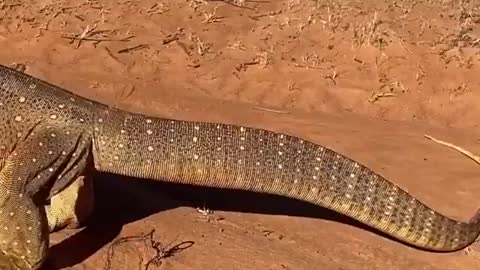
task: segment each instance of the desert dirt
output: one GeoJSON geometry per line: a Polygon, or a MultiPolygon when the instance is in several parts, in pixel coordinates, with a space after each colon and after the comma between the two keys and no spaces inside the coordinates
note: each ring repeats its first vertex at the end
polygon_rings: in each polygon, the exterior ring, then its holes
{"type": "MultiPolygon", "coordinates": [[[[0,63],[22,68],[27,72],[83,96],[124,109],[156,116],[179,119],[222,122],[264,128],[305,138],[347,155],[390,179],[435,209],[453,218],[467,221],[480,205],[480,166],[460,153],[426,139],[427,134],[480,154],[480,4],[476,0],[404,1],[293,0],[265,1],[230,0],[98,1],[36,1],[2,0],[0,4],[0,63]]],[[[480,269],[480,249],[441,254],[418,250],[380,235],[334,213],[294,201],[248,193],[169,185],[98,174],[96,178],[98,208],[85,228],[53,233],[48,269],[246,269],[297,270],[306,269],[347,270],[378,269],[467,270],[480,269]],[[161,259],[146,266],[158,252],[161,259]]]]}

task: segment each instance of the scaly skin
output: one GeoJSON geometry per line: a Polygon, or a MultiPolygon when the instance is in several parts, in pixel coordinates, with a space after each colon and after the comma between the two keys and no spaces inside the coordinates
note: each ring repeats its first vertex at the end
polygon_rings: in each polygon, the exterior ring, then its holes
{"type": "Polygon", "coordinates": [[[275,194],[298,199],[339,212],[405,242],[423,249],[435,251],[455,251],[470,245],[480,233],[480,216],[477,212],[469,223],[453,220],[431,209],[392,183],[358,163],[324,147],[302,139],[261,129],[213,123],[192,122],[155,118],[114,109],[78,96],[40,80],[0,65],[0,124],[4,129],[0,135],[0,251],[0,265],[5,269],[36,270],[45,260],[49,244],[48,232],[71,224],[76,225],[92,210],[91,188],[87,183],[85,199],[72,198],[81,188],[90,167],[100,171],[142,178],[203,186],[246,190],[261,193],[275,194]],[[85,204],[85,210],[78,213],[73,206],[79,203],[85,204]],[[50,199],[52,204],[46,207],[50,199]]]}

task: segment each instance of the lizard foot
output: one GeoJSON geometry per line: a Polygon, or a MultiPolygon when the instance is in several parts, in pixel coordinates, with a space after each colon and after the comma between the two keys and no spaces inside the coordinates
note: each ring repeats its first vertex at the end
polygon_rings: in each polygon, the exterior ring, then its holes
{"type": "Polygon", "coordinates": [[[51,198],[51,204],[45,207],[49,226],[49,231],[52,232],[60,230],[64,228],[81,228],[93,211],[94,203],[93,183],[91,177],[87,176],[79,176],[65,189],[51,198]]]}

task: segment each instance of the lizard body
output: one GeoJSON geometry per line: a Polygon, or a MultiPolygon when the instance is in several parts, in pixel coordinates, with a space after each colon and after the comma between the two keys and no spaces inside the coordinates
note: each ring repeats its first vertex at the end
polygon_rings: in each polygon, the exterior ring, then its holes
{"type": "MultiPolygon", "coordinates": [[[[7,67],[0,65],[0,123],[3,128],[0,138],[0,251],[0,269],[37,270],[45,260],[49,244],[49,232],[66,224],[78,222],[69,208],[61,204],[74,204],[76,199],[65,201],[57,198],[69,197],[82,180],[87,182],[85,186],[88,194],[88,173],[90,169],[141,178],[212,187],[238,189],[284,196],[301,200],[341,213],[413,246],[434,251],[456,251],[474,243],[480,232],[480,213],[476,213],[469,222],[455,221],[433,210],[394,184],[359,163],[329,149],[300,138],[261,129],[215,123],[182,121],[151,117],[111,108],[100,103],[83,98],[51,84],[7,67]],[[44,207],[51,198],[52,205],[44,207]],[[62,212],[61,207],[70,210],[62,212]]],[[[89,198],[84,215],[88,215],[93,203],[89,198]]]]}

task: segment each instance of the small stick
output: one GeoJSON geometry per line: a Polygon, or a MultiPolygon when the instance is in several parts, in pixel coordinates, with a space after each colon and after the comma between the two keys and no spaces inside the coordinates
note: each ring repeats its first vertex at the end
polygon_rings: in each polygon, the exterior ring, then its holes
{"type": "Polygon", "coordinates": [[[105,49],[108,55],[113,59],[118,62],[123,64],[118,58],[114,56],[110,49],[107,47],[105,47],[105,49]]]}
{"type": "Polygon", "coordinates": [[[167,36],[165,39],[164,38],[162,42],[165,46],[165,44],[168,44],[179,39],[178,35],[175,32],[175,34],[167,36]]]}
{"type": "Polygon", "coordinates": [[[247,66],[256,65],[260,64],[260,61],[256,60],[252,60],[254,61],[246,62],[242,63],[235,66],[235,69],[239,72],[243,70],[244,72],[247,68],[247,66]]]}
{"type": "Polygon", "coordinates": [[[232,1],[222,0],[210,0],[210,2],[222,2],[226,4],[230,5],[234,7],[246,9],[252,10],[256,10],[253,8],[249,7],[236,4],[231,2],[232,1]]]}
{"type": "Polygon", "coordinates": [[[428,139],[433,141],[436,143],[446,146],[455,150],[459,152],[473,160],[478,164],[480,164],[480,158],[469,151],[463,148],[447,142],[440,140],[437,139],[429,135],[425,134],[423,135],[428,139]]]}
{"type": "Polygon", "coordinates": [[[396,95],[392,93],[372,93],[371,97],[367,100],[371,103],[373,103],[377,101],[381,98],[386,97],[395,97],[396,95]]]}
{"type": "Polygon", "coordinates": [[[287,114],[290,112],[286,111],[272,109],[261,107],[254,107],[254,109],[259,110],[270,112],[282,114],[287,114]]]}
{"type": "Polygon", "coordinates": [[[332,84],[336,85],[336,80],[335,80],[338,75],[337,74],[336,70],[334,70],[332,75],[328,76],[325,76],[326,79],[329,79],[334,83],[332,84]]]}
{"type": "Polygon", "coordinates": [[[137,45],[132,47],[125,48],[117,51],[117,53],[126,53],[142,49],[147,48],[148,48],[148,45],[146,44],[139,44],[141,45],[137,45]]]}
{"type": "Polygon", "coordinates": [[[325,69],[327,68],[315,66],[310,65],[306,65],[295,63],[294,66],[297,67],[301,68],[314,69],[325,69]]]}
{"type": "Polygon", "coordinates": [[[113,42],[128,42],[133,36],[126,37],[121,39],[117,39],[101,38],[96,38],[78,37],[73,36],[65,35],[60,36],[63,38],[75,40],[93,41],[102,42],[108,41],[113,42]]]}

